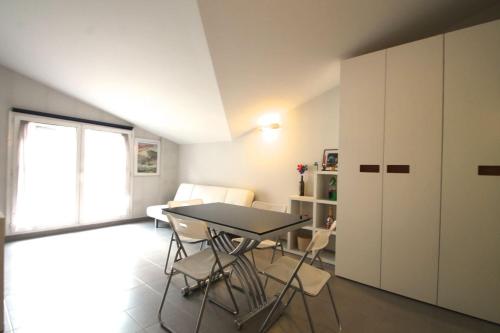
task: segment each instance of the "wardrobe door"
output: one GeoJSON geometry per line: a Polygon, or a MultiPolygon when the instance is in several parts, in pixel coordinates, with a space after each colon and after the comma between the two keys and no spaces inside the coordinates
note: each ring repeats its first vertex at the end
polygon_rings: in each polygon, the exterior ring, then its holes
{"type": "Polygon", "coordinates": [[[442,210],[438,305],[494,322],[500,323],[500,19],[489,23],[445,34],[444,124],[442,210]]]}
{"type": "Polygon", "coordinates": [[[381,206],[382,190],[381,164],[383,159],[383,133],[385,77],[385,50],[344,61],[341,66],[340,136],[338,199],[339,207],[337,219],[336,274],[357,281],[373,286],[380,287],[381,206]]]}
{"type": "Polygon", "coordinates": [[[441,173],[443,57],[443,35],[430,38],[392,48],[387,50],[387,65],[384,158],[382,244],[381,273],[381,288],[419,300],[435,304],[437,300],[437,285],[439,240],[441,173]]]}

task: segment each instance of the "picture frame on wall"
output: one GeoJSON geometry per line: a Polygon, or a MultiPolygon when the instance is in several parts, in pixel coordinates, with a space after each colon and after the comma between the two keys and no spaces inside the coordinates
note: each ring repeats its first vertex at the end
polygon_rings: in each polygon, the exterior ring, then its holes
{"type": "Polygon", "coordinates": [[[324,149],[322,166],[324,171],[336,171],[338,168],[338,149],[324,149]]]}
{"type": "Polygon", "coordinates": [[[156,176],[160,175],[160,164],[161,144],[159,140],[155,140],[135,138],[135,163],[134,174],[137,176],[156,176]]]}

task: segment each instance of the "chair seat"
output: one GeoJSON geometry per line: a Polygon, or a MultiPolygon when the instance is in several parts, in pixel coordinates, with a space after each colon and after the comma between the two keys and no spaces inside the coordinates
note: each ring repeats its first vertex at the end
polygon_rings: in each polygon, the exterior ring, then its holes
{"type": "MultiPolygon", "coordinates": [[[[210,276],[211,270],[215,262],[215,257],[212,249],[206,249],[174,263],[173,268],[177,271],[199,281],[206,280],[210,276]]],[[[220,261],[223,268],[224,268],[232,264],[236,259],[236,257],[223,252],[217,252],[220,261]]],[[[215,270],[217,272],[217,266],[215,270]]]]}
{"type": "MultiPolygon", "coordinates": [[[[317,296],[321,291],[331,277],[329,273],[308,264],[304,263],[299,270],[298,275],[302,283],[304,291],[308,296],[317,296]]],[[[268,276],[284,284],[287,283],[300,261],[289,257],[284,256],[279,258],[276,262],[264,269],[263,273],[268,276]]],[[[293,279],[291,286],[296,289],[301,290],[297,280],[293,279]]]]}
{"type": "MultiPolygon", "coordinates": [[[[272,240],[263,240],[258,244],[257,249],[265,249],[274,248],[276,245],[277,247],[277,242],[272,240]]],[[[243,240],[243,238],[235,238],[231,240],[238,243],[241,243],[243,240]]]]}

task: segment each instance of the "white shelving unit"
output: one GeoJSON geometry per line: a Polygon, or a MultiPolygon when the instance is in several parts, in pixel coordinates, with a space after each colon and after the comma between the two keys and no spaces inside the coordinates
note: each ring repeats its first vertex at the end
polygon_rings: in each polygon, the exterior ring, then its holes
{"type": "MultiPolygon", "coordinates": [[[[297,234],[307,232],[312,234],[317,230],[326,229],[325,223],[328,216],[329,207],[333,209],[333,218],[336,219],[337,211],[337,201],[330,200],[328,197],[328,191],[330,179],[338,175],[337,171],[318,171],[313,174],[313,179],[314,183],[312,196],[289,195],[289,212],[293,214],[302,215],[309,215],[311,218],[311,224],[301,228],[302,230],[287,233],[285,250],[290,253],[300,255],[304,255],[303,251],[298,250],[297,245],[297,234]]],[[[335,247],[336,235],[334,231],[331,237],[330,242],[322,254],[323,261],[330,264],[335,265],[335,247]]]]}

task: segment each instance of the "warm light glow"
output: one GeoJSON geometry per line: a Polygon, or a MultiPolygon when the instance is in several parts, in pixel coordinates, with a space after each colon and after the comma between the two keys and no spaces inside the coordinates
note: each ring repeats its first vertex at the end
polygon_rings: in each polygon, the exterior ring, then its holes
{"type": "Polygon", "coordinates": [[[263,140],[266,142],[273,142],[278,138],[281,126],[281,116],[279,112],[269,113],[264,115],[260,117],[258,122],[262,133],[263,140]]]}
{"type": "Polygon", "coordinates": [[[259,118],[258,123],[260,127],[267,127],[272,124],[276,124],[280,125],[281,123],[281,117],[280,113],[276,112],[271,113],[265,114],[259,118]]]}

